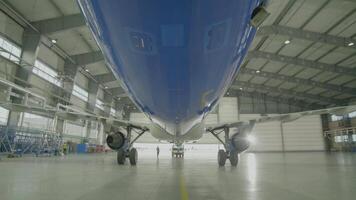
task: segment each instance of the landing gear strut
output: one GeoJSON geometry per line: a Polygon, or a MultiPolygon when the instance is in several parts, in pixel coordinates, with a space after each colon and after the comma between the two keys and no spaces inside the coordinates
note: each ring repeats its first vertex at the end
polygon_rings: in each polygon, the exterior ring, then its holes
{"type": "Polygon", "coordinates": [[[221,149],[218,152],[218,162],[219,166],[225,166],[226,160],[229,159],[232,166],[237,166],[239,159],[239,154],[238,152],[232,144],[229,133],[229,127],[223,126],[222,127],[218,127],[213,129],[207,129],[208,133],[209,132],[221,142],[224,146],[225,150],[221,149]],[[224,140],[222,140],[218,135],[222,133],[224,133],[224,140]]]}
{"type": "Polygon", "coordinates": [[[134,142],[140,137],[148,130],[147,128],[143,128],[131,125],[127,127],[127,135],[125,139],[125,143],[122,148],[120,148],[117,152],[117,162],[120,166],[121,165],[125,164],[126,160],[126,158],[129,158],[130,164],[134,166],[135,165],[137,164],[138,156],[138,154],[137,149],[132,147],[134,142]],[[132,131],[133,131],[138,134],[137,135],[133,140],[131,140],[132,138],[132,131]]]}

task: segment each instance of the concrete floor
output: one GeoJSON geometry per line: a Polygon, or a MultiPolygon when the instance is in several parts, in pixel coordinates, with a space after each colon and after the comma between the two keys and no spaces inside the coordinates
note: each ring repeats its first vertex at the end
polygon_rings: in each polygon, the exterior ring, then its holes
{"type": "Polygon", "coordinates": [[[0,200],[54,200],[58,199],[71,200],[102,200],[106,199],[137,200],[145,199],[150,200],[187,200],[237,199],[242,200],[248,199],[269,200],[287,199],[292,200],[306,200],[313,199],[332,200],[355,199],[356,193],[356,154],[345,154],[337,153],[333,154],[315,153],[260,153],[256,154],[248,153],[242,155],[239,167],[233,169],[229,164],[225,167],[219,168],[216,162],[215,155],[195,156],[189,156],[185,159],[172,159],[167,156],[158,160],[152,155],[141,156],[138,166],[132,167],[128,165],[122,166],[115,165],[115,154],[82,155],[72,155],[64,157],[38,158],[29,157],[25,158],[7,159],[0,160],[0,200]]]}

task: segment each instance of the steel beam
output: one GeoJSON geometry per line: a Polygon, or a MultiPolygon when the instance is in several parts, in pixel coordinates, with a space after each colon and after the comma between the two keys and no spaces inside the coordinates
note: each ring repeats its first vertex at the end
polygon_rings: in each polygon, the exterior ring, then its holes
{"type": "Polygon", "coordinates": [[[320,95],[306,94],[308,93],[299,92],[292,90],[267,86],[263,85],[246,82],[240,81],[235,81],[231,88],[238,89],[242,88],[244,89],[248,88],[249,89],[253,89],[266,92],[277,93],[293,96],[296,98],[309,99],[315,101],[323,102],[328,104],[343,105],[347,103],[347,101],[339,100],[331,98],[319,96],[320,95]]]}
{"type": "Polygon", "coordinates": [[[108,73],[98,75],[94,75],[93,77],[99,84],[103,84],[109,82],[115,81],[116,79],[116,77],[110,72],[108,73]]]}
{"type": "Polygon", "coordinates": [[[82,66],[98,62],[103,61],[104,59],[102,54],[101,51],[94,51],[96,52],[91,52],[80,54],[75,55],[71,55],[71,58],[77,65],[82,66]]]}
{"type": "Polygon", "coordinates": [[[35,27],[43,34],[49,34],[58,32],[72,29],[84,26],[86,25],[84,17],[80,14],[75,14],[71,15],[63,16],[60,17],[48,19],[37,21],[32,22],[31,24],[35,27]]]}
{"type": "Polygon", "coordinates": [[[127,96],[125,92],[122,88],[114,88],[110,89],[107,89],[107,91],[108,91],[114,96],[119,97],[123,97],[127,96]]]}
{"type": "Polygon", "coordinates": [[[332,90],[344,93],[347,93],[356,96],[356,88],[353,88],[336,85],[333,84],[323,83],[311,80],[294,77],[268,72],[258,72],[257,74],[256,70],[248,69],[249,68],[244,68],[239,72],[246,74],[248,74],[261,77],[270,78],[278,80],[290,82],[298,84],[302,84],[321,88],[328,90],[332,90]]]}
{"type": "Polygon", "coordinates": [[[301,39],[328,44],[329,44],[341,47],[346,47],[356,49],[356,45],[350,46],[348,46],[349,43],[353,43],[356,44],[356,40],[351,38],[347,38],[330,35],[316,32],[299,29],[283,26],[276,25],[272,25],[270,26],[266,26],[259,28],[258,32],[257,33],[258,36],[266,36],[275,34],[278,35],[283,35],[288,36],[292,38],[296,38],[301,39]]]}
{"type": "Polygon", "coordinates": [[[356,68],[349,68],[343,67],[336,65],[334,65],[323,63],[307,60],[293,57],[280,55],[272,53],[265,52],[259,51],[250,51],[247,56],[245,60],[249,60],[253,58],[261,58],[272,61],[281,62],[283,63],[296,65],[303,66],[309,68],[317,69],[323,71],[327,71],[344,75],[351,75],[356,76],[356,68]]]}

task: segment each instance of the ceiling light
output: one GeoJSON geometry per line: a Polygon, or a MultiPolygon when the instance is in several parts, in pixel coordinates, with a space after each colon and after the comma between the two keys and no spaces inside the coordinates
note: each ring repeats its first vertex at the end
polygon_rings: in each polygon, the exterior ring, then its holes
{"type": "Polygon", "coordinates": [[[106,86],[103,88],[107,89],[109,87],[106,86]]]}
{"type": "Polygon", "coordinates": [[[229,95],[229,92],[227,92],[227,95],[229,95]]]}
{"type": "Polygon", "coordinates": [[[286,45],[291,43],[291,41],[290,40],[286,40],[284,43],[285,45],[286,43],[286,45]]]}
{"type": "Polygon", "coordinates": [[[50,41],[54,44],[56,44],[57,43],[57,39],[53,39],[50,41]]]}
{"type": "Polygon", "coordinates": [[[256,73],[260,73],[260,70],[256,70],[256,73]]]}
{"type": "Polygon", "coordinates": [[[355,45],[353,44],[355,43],[352,42],[348,43],[349,48],[350,47],[355,45]]]}
{"type": "Polygon", "coordinates": [[[238,89],[243,90],[242,86],[241,88],[238,89]]]}
{"type": "Polygon", "coordinates": [[[89,70],[87,69],[84,70],[87,72],[89,72],[89,70]]]}

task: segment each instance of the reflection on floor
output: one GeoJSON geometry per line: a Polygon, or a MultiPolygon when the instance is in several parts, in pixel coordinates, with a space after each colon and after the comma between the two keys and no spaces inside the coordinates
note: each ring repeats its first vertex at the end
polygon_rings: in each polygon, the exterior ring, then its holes
{"type": "Polygon", "coordinates": [[[246,153],[241,156],[240,164],[237,168],[233,168],[227,163],[226,167],[218,168],[215,154],[186,154],[185,160],[177,158],[173,159],[169,157],[169,153],[157,160],[154,153],[141,152],[138,166],[133,167],[129,165],[119,166],[115,163],[115,154],[71,155],[64,157],[36,158],[29,158],[3,159],[0,163],[0,200],[19,200],[23,199],[30,200],[54,200],[58,199],[73,200],[83,199],[88,200],[99,200],[110,199],[129,200],[133,199],[138,200],[144,199],[151,200],[180,200],[190,199],[194,200],[237,199],[242,200],[249,199],[257,199],[276,200],[280,199],[299,200],[317,199],[328,200],[354,199],[356,195],[355,187],[356,183],[356,154],[345,154],[337,153],[333,154],[317,153],[260,153],[256,154],[246,153]]]}

